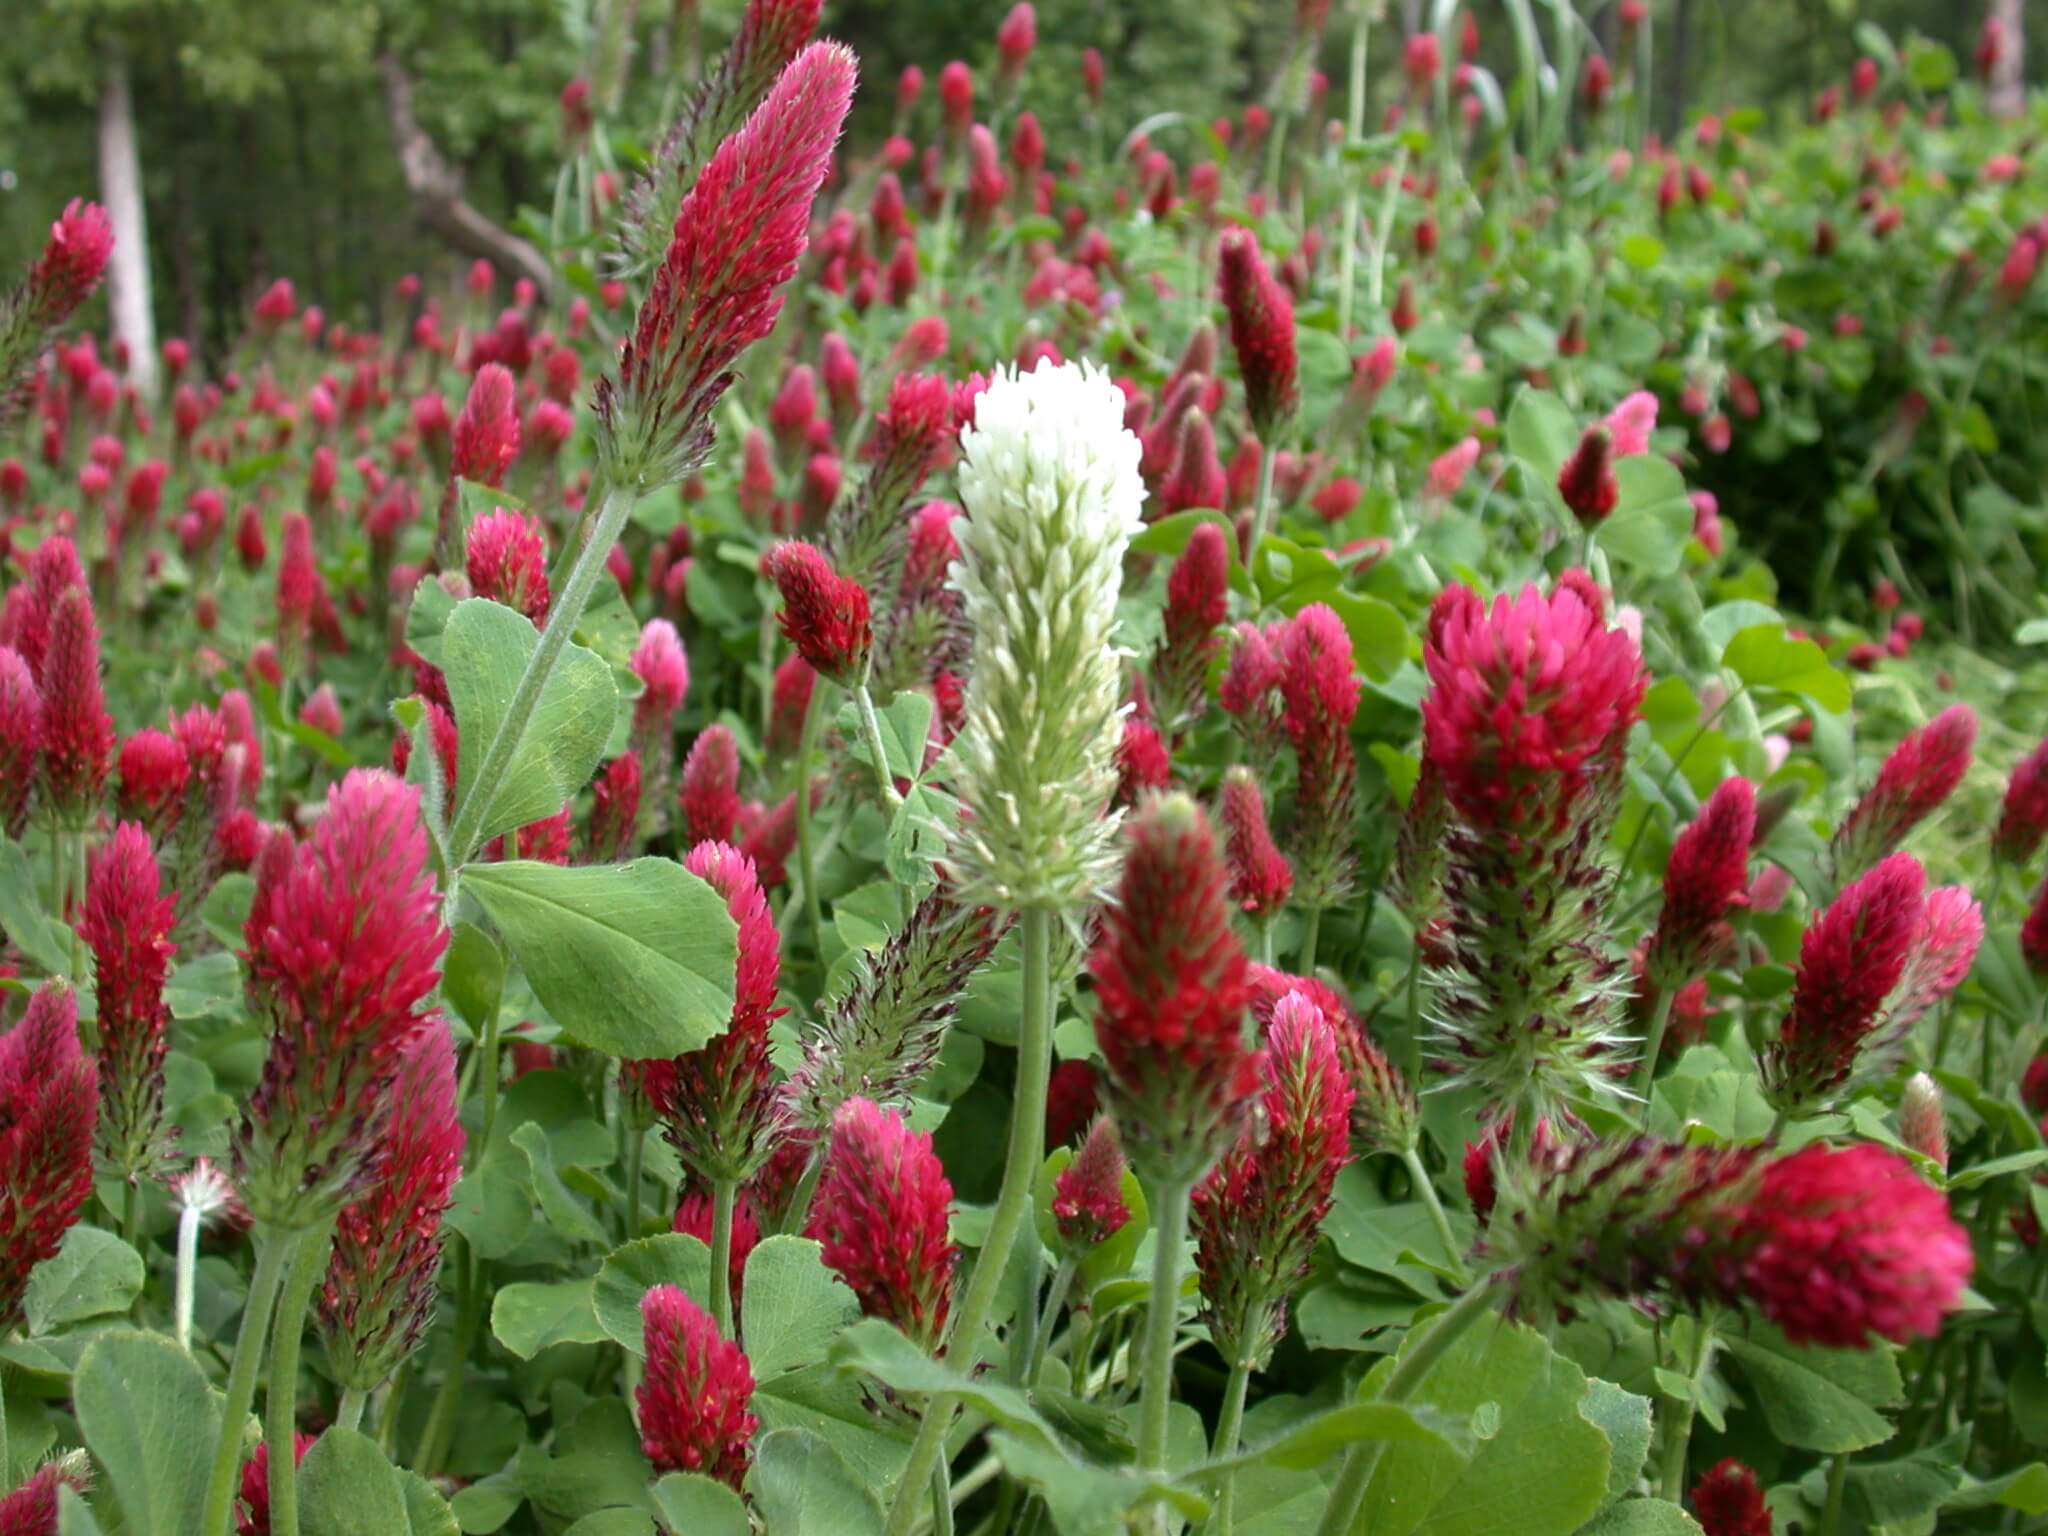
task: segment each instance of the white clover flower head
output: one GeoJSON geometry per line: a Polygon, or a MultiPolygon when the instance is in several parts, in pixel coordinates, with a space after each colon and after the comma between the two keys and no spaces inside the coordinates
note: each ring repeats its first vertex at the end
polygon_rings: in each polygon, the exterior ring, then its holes
{"type": "Polygon", "coordinates": [[[955,523],[961,553],[949,572],[973,636],[964,725],[953,747],[963,814],[949,854],[972,900],[1004,908],[1075,911],[1093,902],[1115,875],[1118,816],[1103,814],[1118,782],[1115,755],[1121,733],[1122,653],[1114,643],[1124,554],[1141,521],[1140,443],[1123,425],[1124,397],[1106,372],[1091,364],[1041,362],[1030,374],[1003,368],[977,400],[974,423],[962,431],[958,489],[969,516],[955,523]]]}
{"type": "Polygon", "coordinates": [[[185,1173],[174,1176],[170,1181],[172,1195],[181,1210],[194,1212],[202,1222],[239,1207],[239,1197],[231,1180],[223,1170],[208,1158],[200,1156],[185,1173]]]}

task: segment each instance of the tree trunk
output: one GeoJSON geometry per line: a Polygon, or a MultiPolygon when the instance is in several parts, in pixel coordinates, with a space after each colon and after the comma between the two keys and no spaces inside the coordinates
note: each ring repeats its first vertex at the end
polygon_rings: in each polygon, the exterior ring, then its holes
{"type": "Polygon", "coordinates": [[[489,260],[504,273],[533,280],[544,293],[554,287],[554,273],[541,253],[527,241],[493,223],[462,197],[463,179],[460,169],[448,161],[418,122],[412,106],[412,80],[396,56],[387,52],[379,57],[389,120],[405,182],[421,221],[459,251],[489,260]]]}
{"type": "Polygon", "coordinates": [[[126,344],[129,379],[144,400],[154,398],[157,364],[151,303],[146,220],[132,99],[126,61],[117,53],[110,53],[103,80],[98,113],[98,149],[100,194],[115,235],[107,282],[112,333],[116,344],[126,344]]]}
{"type": "Polygon", "coordinates": [[[2002,49],[1993,69],[1989,89],[1989,109],[1993,115],[2003,118],[2017,118],[2025,110],[2023,8],[2021,0],[1992,0],[1990,15],[2001,24],[2003,32],[2002,49]]]}

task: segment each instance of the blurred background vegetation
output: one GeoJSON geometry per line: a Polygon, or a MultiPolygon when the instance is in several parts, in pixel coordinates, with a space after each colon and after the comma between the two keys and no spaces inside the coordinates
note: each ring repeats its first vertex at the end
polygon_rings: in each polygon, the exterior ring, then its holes
{"type": "MultiPolygon", "coordinates": [[[[631,10],[634,52],[622,122],[656,125],[694,51],[721,47],[739,12],[739,0],[256,0],[13,0],[0,39],[0,270],[25,261],[66,198],[97,193],[100,113],[111,71],[126,67],[141,167],[157,331],[220,349],[241,329],[251,299],[272,276],[288,276],[333,319],[376,326],[397,275],[467,263],[420,226],[402,176],[377,59],[388,52],[413,75],[421,124],[465,175],[468,200],[497,220],[550,202],[560,153],[559,90],[589,66],[604,14],[619,3],[631,10]]],[[[1108,126],[1116,132],[1155,111],[1213,112],[1258,97],[1289,39],[1294,0],[1041,0],[1027,99],[1048,125],[1079,117],[1081,49],[1099,46],[1109,63],[1108,126]]],[[[1800,114],[1823,83],[1843,78],[1855,55],[1854,23],[1870,20],[1896,37],[1915,29],[1967,58],[1992,0],[1653,0],[1659,121],[1669,128],[1704,109],[1743,104],[1800,114]]],[[[857,139],[886,133],[898,70],[964,57],[984,80],[1003,6],[947,0],[827,0],[823,30],[856,46],[865,72],[857,139]]],[[[1484,63],[1511,75],[1513,47],[1497,0],[1477,0],[1484,63]]],[[[1337,0],[1322,67],[1340,80],[1352,7],[1337,0]]],[[[1611,38],[1618,0],[1585,6],[1595,31],[1611,38]]],[[[1387,91],[1397,58],[1391,46],[1376,49],[1373,77],[1387,91]]],[[[1414,23],[1417,0],[1389,0],[1388,27],[1414,23]]],[[[2043,28],[2037,20],[2028,77],[2042,79],[2043,28]]],[[[937,113],[928,90],[921,125],[937,113]]]]}

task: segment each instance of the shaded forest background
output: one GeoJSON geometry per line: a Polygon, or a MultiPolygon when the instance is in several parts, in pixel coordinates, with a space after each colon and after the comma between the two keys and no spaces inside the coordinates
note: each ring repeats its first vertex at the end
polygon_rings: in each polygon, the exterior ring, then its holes
{"type": "MultiPolygon", "coordinates": [[[[421,124],[465,174],[467,199],[495,220],[549,204],[560,154],[558,92],[589,65],[607,0],[15,0],[0,36],[0,270],[27,259],[63,200],[98,189],[97,120],[110,62],[126,61],[139,146],[157,332],[221,348],[243,327],[250,300],[272,276],[288,276],[333,319],[375,326],[399,273],[450,271],[468,261],[421,226],[406,192],[378,68],[379,54],[394,54],[413,75],[421,124]]],[[[1259,96],[1289,40],[1293,0],[1037,0],[1039,43],[1027,97],[1048,124],[1079,114],[1081,49],[1098,46],[1108,58],[1113,128],[1175,108],[1206,117],[1259,96]]],[[[1702,109],[1738,104],[1802,113],[1820,85],[1843,77],[1857,52],[1853,25],[1866,19],[1897,35],[1914,28],[1969,58],[1987,0],[1655,0],[1657,119],[1670,129],[1702,109]]],[[[855,138],[885,133],[898,70],[960,57],[984,71],[1004,5],[945,0],[827,0],[824,30],[857,48],[865,70],[855,138]]],[[[693,20],[705,50],[721,47],[741,8],[732,0],[638,0],[633,19],[633,60],[619,123],[656,124],[689,57],[693,20]]],[[[1510,32],[1496,0],[1478,0],[1484,61],[1505,77],[1514,72],[1510,32]]],[[[1341,79],[1350,6],[1335,5],[1321,67],[1341,79]]],[[[1594,30],[1611,35],[1613,3],[1591,8],[1594,30]]],[[[2027,77],[2042,78],[2043,38],[2033,37],[2027,77]]],[[[1394,54],[1381,48],[1373,75],[1383,83],[1394,54]]],[[[1387,25],[1420,7],[1394,1],[1387,25]]]]}

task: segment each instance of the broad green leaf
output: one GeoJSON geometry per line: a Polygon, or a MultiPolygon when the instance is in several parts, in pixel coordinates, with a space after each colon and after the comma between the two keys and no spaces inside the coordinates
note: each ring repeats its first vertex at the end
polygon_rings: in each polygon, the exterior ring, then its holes
{"type": "Polygon", "coordinates": [[[599,1343],[607,1336],[593,1310],[591,1278],[551,1283],[518,1282],[500,1288],[493,1299],[491,1322],[494,1336],[513,1354],[528,1360],[549,1346],[566,1343],[599,1343]]]}
{"type": "Polygon", "coordinates": [[[39,970],[51,975],[68,975],[71,966],[69,930],[45,914],[38,899],[38,885],[22,845],[0,836],[0,929],[39,970]]]}
{"type": "Polygon", "coordinates": [[[474,894],[511,948],[540,1002],[579,1043],[612,1055],[634,1059],[669,1057],[699,1048],[726,1028],[731,1018],[738,932],[723,900],[707,883],[670,859],[642,858],[623,865],[560,867],[526,860],[470,867],[462,886],[474,894]]]}
{"type": "Polygon", "coordinates": [[[1752,687],[1803,695],[1831,713],[1840,714],[1850,706],[1851,691],[1847,678],[1829,663],[1817,644],[1810,640],[1789,638],[1779,623],[1753,625],[1738,631],[1726,644],[1721,663],[1752,687]]]}
{"type": "MultiPolygon", "coordinates": [[[[1060,1448],[1033,1437],[997,1430],[989,1441],[1005,1469],[1036,1491],[1045,1502],[1061,1536],[1106,1536],[1126,1530],[1125,1513],[1140,1502],[1161,1498],[1197,1524],[1207,1514],[1210,1503],[1203,1493],[1130,1470],[1113,1470],[1077,1460],[1060,1448]]],[[[1249,1532],[1253,1527],[1247,1518],[1238,1527],[1249,1532]]]]}
{"type": "Polygon", "coordinates": [[[1409,654],[1409,626],[1397,608],[1381,599],[1339,590],[1321,599],[1338,614],[1351,638],[1356,668],[1381,683],[1392,677],[1409,654]]]}
{"type": "Polygon", "coordinates": [[[83,1498],[66,1484],[58,1489],[58,1519],[55,1536],[102,1536],[101,1529],[83,1498]]]}
{"type": "Polygon", "coordinates": [[[2048,1513],[2048,1464],[2036,1461],[1985,1482],[1976,1482],[1966,1477],[1964,1484],[1944,1501],[1943,1507],[1949,1509],[1968,1509],[1999,1505],[2017,1510],[2023,1515],[2037,1517],[2048,1513]]]}
{"type": "Polygon", "coordinates": [[[442,634],[457,602],[437,576],[429,575],[416,584],[407,613],[405,636],[407,647],[437,667],[442,659],[442,634]]]}
{"type": "Polygon", "coordinates": [[[1664,257],[1664,244],[1654,236],[1641,232],[1628,235],[1622,241],[1619,248],[1624,261],[1639,271],[1650,271],[1657,267],[1664,257]]]}
{"type": "Polygon", "coordinates": [[[459,1528],[452,1509],[430,1483],[413,1471],[401,1468],[398,1472],[400,1487],[410,1525],[410,1536],[458,1536],[459,1528]]]}
{"type": "Polygon", "coordinates": [[[1607,1380],[1592,1378],[1579,1405],[1579,1413],[1606,1433],[1610,1447],[1608,1499],[1618,1499],[1634,1487],[1652,1443],[1653,1411],[1651,1399],[1628,1391],[1607,1380]]]}
{"type": "Polygon", "coordinates": [[[1927,1447],[1909,1455],[1884,1462],[1856,1461],[1849,1466],[1845,1482],[1844,1510],[1872,1529],[1929,1529],[1932,1518],[1960,1488],[1964,1475],[1960,1464],[1967,1451],[1958,1440],[1927,1447]]]}
{"type": "Polygon", "coordinates": [[[1555,394],[1525,387],[1516,396],[1508,412],[1505,435],[1507,450],[1527,468],[1539,483],[1554,489],[1559,474],[1580,436],[1580,427],[1573,413],[1555,394]]]}
{"type": "Polygon", "coordinates": [[[701,1474],[673,1473],[661,1478],[651,1490],[658,1515],[672,1531],[689,1536],[751,1536],[752,1529],[743,1500],[727,1486],[701,1474]]]}
{"type": "Polygon", "coordinates": [[[1466,1423],[1420,1404],[1416,1406],[1364,1400],[1322,1412],[1294,1424],[1274,1438],[1247,1448],[1236,1456],[1205,1464],[1204,1471],[1265,1467],[1293,1470],[1313,1470],[1357,1442],[1370,1440],[1425,1443],[1469,1454],[1476,1444],[1466,1423]]]}
{"type": "Polygon", "coordinates": [[[1521,1325],[1483,1319],[1452,1345],[1415,1394],[1415,1401],[1450,1417],[1471,1419],[1482,1438],[1469,1455],[1439,1443],[1391,1442],[1368,1489],[1364,1525],[1378,1536],[1485,1536],[1511,1529],[1519,1536],[1571,1536],[1606,1500],[1611,1454],[1607,1435],[1579,1411],[1587,1392],[1587,1378],[1577,1366],[1555,1354],[1539,1334],[1521,1325]]]}
{"type": "Polygon", "coordinates": [[[221,1406],[195,1361],[166,1337],[123,1330],[102,1334],[85,1350],[74,1377],[73,1402],[80,1429],[123,1516],[123,1536],[189,1536],[200,1528],[207,1481],[221,1422],[221,1406]]]}
{"type": "Polygon", "coordinates": [[[1614,513],[1597,527],[1595,541],[1617,564],[1633,567],[1655,577],[1668,576],[1680,568],[1693,524],[1693,512],[1683,479],[1675,467],[1659,455],[1646,453],[1622,458],[1613,465],[1620,496],[1614,513]]]}
{"type": "Polygon", "coordinates": [[[1700,1536],[1701,1526],[1679,1505],[1653,1498],[1637,1498],[1618,1501],[1581,1529],[1578,1536],[1700,1536]]]}
{"type": "Polygon", "coordinates": [[[800,1429],[778,1429],[759,1439],[746,1484],[766,1528],[781,1536],[879,1536],[883,1529],[883,1512],[875,1496],[823,1439],[800,1429]]]}
{"type": "Polygon", "coordinates": [[[637,1510],[620,1508],[599,1511],[579,1519],[564,1532],[562,1536],[656,1536],[656,1526],[649,1516],[637,1510]]]}
{"type": "Polygon", "coordinates": [[[824,1361],[832,1341],[859,1316],[859,1305],[851,1290],[823,1265],[821,1245],[809,1239],[781,1235],[764,1238],[749,1256],[745,1271],[741,1313],[742,1335],[757,1382],[824,1361]]]}
{"type": "Polygon", "coordinates": [[[644,1491],[654,1475],[624,1397],[609,1394],[593,1399],[557,1430],[551,1454],[532,1444],[522,1447],[514,1463],[514,1474],[536,1507],[567,1519],[621,1506],[648,1508],[644,1491]]]}
{"type": "Polygon", "coordinates": [[[220,950],[187,961],[176,966],[167,979],[163,994],[165,1002],[175,1019],[184,1020],[235,1015],[241,1005],[243,986],[238,958],[232,951],[220,950]]]}
{"type": "Polygon", "coordinates": [[[328,1429],[307,1452],[300,1468],[300,1496],[303,1536],[384,1536],[411,1530],[406,1497],[396,1471],[373,1440],[355,1431],[336,1427],[328,1429]]]}
{"type": "Polygon", "coordinates": [[[1741,1364],[1754,1390],[1748,1396],[1763,1414],[1777,1438],[1791,1446],[1828,1453],[1853,1452],[1890,1440],[1895,1428],[1876,1408],[1898,1400],[1902,1383],[1893,1355],[1886,1348],[1852,1351],[1793,1346],[1772,1328],[1760,1327],[1745,1335],[1731,1335],[1723,1341],[1728,1352],[1741,1364]]]}
{"type": "Polygon", "coordinates": [[[505,978],[505,958],[494,939],[471,923],[456,923],[444,960],[441,988],[444,997],[479,1038],[497,1016],[505,978]]]}
{"type": "Polygon", "coordinates": [[[31,1336],[44,1335],[70,1322],[126,1310],[143,1288],[145,1275],[142,1259],[136,1251],[114,1234],[79,1224],[66,1231],[58,1253],[40,1265],[31,1274],[23,1305],[31,1336]]]}
{"type": "Polygon", "coordinates": [[[601,1244],[607,1240],[606,1232],[589,1210],[561,1181],[547,1135],[538,1123],[528,1121],[513,1132],[511,1142],[527,1156],[535,1199],[550,1226],[558,1235],[574,1241],[601,1244]]]}
{"type": "Polygon", "coordinates": [[[528,1183],[513,1171],[513,1158],[488,1158],[463,1177],[455,1186],[445,1221],[464,1236],[478,1257],[488,1260],[499,1259],[512,1252],[531,1230],[533,1198],[528,1183]]]}
{"type": "MultiPolygon", "coordinates": [[[[612,1251],[601,1265],[594,1282],[592,1301],[598,1325],[616,1342],[636,1356],[645,1354],[640,1308],[645,1292],[660,1284],[674,1285],[708,1311],[710,1263],[708,1247],[698,1238],[686,1234],[663,1233],[629,1242],[612,1251]]],[[[757,1364],[754,1369],[757,1382],[766,1377],[757,1364]]],[[[752,1337],[748,1338],[749,1355],[753,1357],[752,1337]]]]}
{"type": "MultiPolygon", "coordinates": [[[[922,773],[933,705],[929,694],[913,689],[898,693],[885,708],[877,709],[877,720],[888,770],[897,779],[914,780],[922,773]]],[[[836,721],[852,757],[872,768],[873,756],[860,722],[857,703],[849,698],[840,710],[836,721]]]]}
{"type": "MultiPolygon", "coordinates": [[[[501,780],[488,788],[490,798],[477,829],[478,846],[499,834],[557,813],[588,781],[603,752],[616,716],[617,692],[609,665],[596,653],[566,642],[501,780]]],[[[522,672],[539,642],[539,633],[525,616],[501,604],[473,597],[456,604],[442,631],[442,665],[461,738],[455,805],[477,790],[475,779],[489,745],[507,713],[522,672]]],[[[466,858],[473,849],[460,849],[455,856],[466,858]]]]}
{"type": "Polygon", "coordinates": [[[983,1376],[972,1378],[934,1359],[885,1321],[870,1317],[846,1329],[831,1346],[831,1360],[842,1369],[862,1371],[896,1391],[923,1395],[950,1393],[995,1424],[1052,1448],[1060,1444],[1051,1428],[1019,1390],[983,1376]]]}

